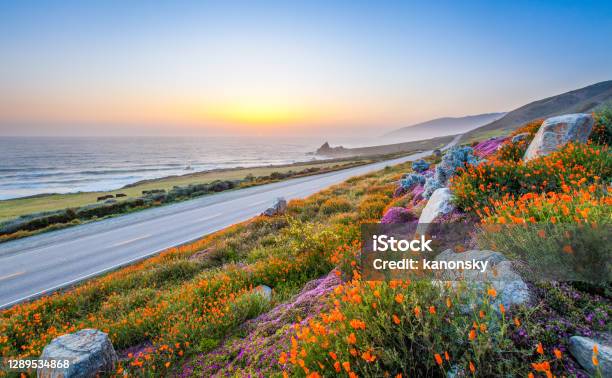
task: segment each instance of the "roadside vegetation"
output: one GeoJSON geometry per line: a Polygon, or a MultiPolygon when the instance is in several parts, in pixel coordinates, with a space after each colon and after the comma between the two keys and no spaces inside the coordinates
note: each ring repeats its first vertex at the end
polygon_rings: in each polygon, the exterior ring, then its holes
{"type": "MultiPolygon", "coordinates": [[[[424,205],[421,192],[402,190],[401,180],[413,171],[409,162],[354,178],[304,199],[291,201],[286,214],[272,217],[258,217],[203,238],[195,243],[171,249],[145,261],[92,280],[73,289],[19,305],[0,313],[0,355],[15,357],[38,357],[44,346],[57,336],[84,328],[95,328],[106,331],[122,358],[115,374],[134,376],[194,375],[247,376],[384,376],[395,377],[422,376],[443,377],[453,373],[459,376],[585,376],[568,352],[567,335],[610,331],[611,301],[609,287],[574,283],[532,282],[535,298],[534,304],[505,308],[496,301],[498,294],[491,286],[477,289],[420,281],[369,282],[362,280],[358,265],[360,224],[377,222],[389,211],[400,206],[417,218],[424,205]],[[319,306],[299,304],[299,294],[310,281],[331,275],[342,281],[315,297],[319,306]],[[274,289],[270,300],[253,289],[264,284],[274,289]],[[266,328],[253,333],[251,326],[261,325],[266,314],[281,314],[265,322],[266,328]],[[245,343],[262,347],[246,351],[245,343]]],[[[587,145],[569,145],[556,153],[526,164],[520,162],[521,151],[529,142],[495,141],[503,146],[484,157],[482,145],[474,147],[473,155],[488,160],[477,165],[456,165],[450,183],[458,209],[453,218],[474,219],[483,224],[517,222],[563,222],[607,225],[610,221],[610,182],[612,174],[608,140],[598,139],[601,131],[595,131],[587,145]]],[[[431,171],[445,159],[433,156],[417,164],[419,170],[428,166],[431,171]]],[[[538,126],[535,122],[522,129],[532,138],[538,126]]],[[[600,116],[595,130],[605,130],[609,125],[600,116]]]]}
{"type": "Polygon", "coordinates": [[[116,191],[91,193],[57,194],[10,200],[0,201],[0,221],[5,217],[11,218],[0,223],[0,242],[24,237],[129,213],[149,208],[183,201],[218,192],[276,182],[291,178],[302,177],[350,168],[394,157],[389,155],[364,158],[337,159],[312,163],[297,164],[281,167],[266,167],[198,173],[137,183],[116,191]]]}

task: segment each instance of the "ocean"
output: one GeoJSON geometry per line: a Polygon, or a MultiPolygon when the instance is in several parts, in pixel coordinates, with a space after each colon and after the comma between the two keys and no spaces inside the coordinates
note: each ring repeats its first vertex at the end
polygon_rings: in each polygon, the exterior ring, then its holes
{"type": "Polygon", "coordinates": [[[322,143],[320,139],[286,139],[227,137],[182,137],[78,138],[42,138],[0,137],[0,200],[49,193],[69,193],[73,192],[113,190],[141,180],[184,174],[220,168],[249,167],[274,164],[285,164],[316,159],[311,153],[322,143]]]}

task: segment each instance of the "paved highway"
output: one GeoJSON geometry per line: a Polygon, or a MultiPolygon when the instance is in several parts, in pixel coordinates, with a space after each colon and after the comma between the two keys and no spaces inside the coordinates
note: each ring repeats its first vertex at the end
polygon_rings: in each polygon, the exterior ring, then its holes
{"type": "MultiPolygon", "coordinates": [[[[400,158],[328,173],[210,195],[171,205],[146,210],[109,219],[0,244],[0,309],[9,307],[17,303],[43,295],[150,256],[170,247],[188,242],[255,216],[271,206],[276,198],[283,197],[287,200],[306,197],[331,185],[339,183],[351,177],[382,169],[386,166],[414,160],[430,155],[431,150],[400,158]]],[[[446,148],[456,144],[460,137],[456,137],[446,148]]]]}

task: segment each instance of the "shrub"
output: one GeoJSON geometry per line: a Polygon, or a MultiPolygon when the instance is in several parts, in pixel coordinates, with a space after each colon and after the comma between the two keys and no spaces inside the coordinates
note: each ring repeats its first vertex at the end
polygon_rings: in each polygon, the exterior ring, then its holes
{"type": "Polygon", "coordinates": [[[596,181],[596,177],[600,177],[603,182],[607,182],[612,176],[612,156],[606,147],[570,143],[552,154],[532,160],[526,163],[521,162],[493,161],[463,169],[451,181],[451,189],[454,195],[453,201],[462,209],[466,211],[472,211],[481,210],[486,212],[493,202],[502,198],[517,198],[522,195],[532,192],[562,192],[565,187],[574,188],[590,186],[596,181]]]}
{"type": "Polygon", "coordinates": [[[477,165],[480,161],[474,154],[472,147],[462,147],[453,147],[444,155],[441,162],[436,166],[434,176],[427,179],[423,193],[423,198],[429,198],[436,189],[446,186],[448,181],[455,173],[457,169],[472,165],[477,165]]]}
{"type": "Polygon", "coordinates": [[[428,169],[430,165],[425,161],[422,159],[415,161],[412,164],[412,169],[416,172],[421,173],[428,169]]]}
{"type": "Polygon", "coordinates": [[[399,223],[406,223],[416,219],[416,217],[408,210],[404,208],[400,207],[390,207],[385,213],[380,223],[384,224],[399,223]]]}
{"type": "Polygon", "coordinates": [[[411,173],[412,174],[408,174],[400,180],[400,187],[405,190],[409,190],[413,188],[415,186],[420,184],[424,184],[426,180],[425,176],[421,174],[417,174],[411,173]]]}
{"type": "Polygon", "coordinates": [[[502,144],[499,150],[495,154],[494,158],[503,161],[511,161],[518,162],[522,159],[529,145],[543,122],[543,120],[537,120],[531,122],[516,130],[511,134],[509,140],[502,144]],[[517,141],[513,141],[514,137],[521,134],[526,134],[523,138],[517,141]]]}
{"type": "Polygon", "coordinates": [[[324,214],[328,215],[336,213],[347,212],[352,209],[352,204],[348,200],[341,198],[330,198],[324,202],[321,206],[320,211],[324,214]]]}
{"type": "Polygon", "coordinates": [[[612,142],[612,105],[609,105],[599,112],[595,114],[595,124],[593,128],[592,132],[590,136],[590,140],[597,144],[604,145],[610,145],[612,142]]]}
{"type": "MultiPolygon", "coordinates": [[[[525,376],[530,369],[529,360],[535,347],[530,345],[526,350],[517,350],[509,335],[519,324],[498,315],[498,308],[491,303],[489,295],[463,289],[459,285],[457,290],[448,291],[425,281],[409,282],[402,281],[380,282],[352,281],[336,288],[329,299],[331,309],[311,319],[294,325],[291,344],[287,350],[281,352],[279,358],[280,367],[289,372],[291,376],[334,376],[357,376],[392,377],[399,376],[444,376],[453,370],[481,376],[525,376]],[[481,297],[475,302],[480,303],[473,311],[461,311],[463,305],[476,296],[481,297]]],[[[553,362],[553,367],[562,366],[560,362],[553,362]]]]}

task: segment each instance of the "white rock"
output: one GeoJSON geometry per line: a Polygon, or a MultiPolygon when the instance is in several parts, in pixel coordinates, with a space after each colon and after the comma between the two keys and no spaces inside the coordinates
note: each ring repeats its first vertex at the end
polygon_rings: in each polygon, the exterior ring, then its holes
{"type": "Polygon", "coordinates": [[[52,340],[43,350],[41,359],[54,359],[58,361],[69,360],[70,362],[68,367],[52,369],[43,368],[37,371],[37,377],[54,378],[76,378],[95,377],[101,375],[107,375],[114,372],[114,369],[117,362],[117,355],[106,333],[100,331],[95,329],[84,329],[75,333],[63,335],[52,340]]]}
{"type": "Polygon", "coordinates": [[[570,341],[569,350],[583,368],[591,374],[595,374],[596,368],[593,364],[592,359],[594,346],[597,345],[598,349],[597,359],[599,363],[599,369],[603,377],[612,377],[612,347],[598,340],[580,336],[571,336],[570,341]]]}
{"type": "Polygon", "coordinates": [[[483,273],[477,270],[455,271],[444,271],[441,278],[446,281],[464,281],[469,284],[473,283],[477,286],[483,288],[491,286],[497,291],[498,296],[494,302],[501,303],[506,307],[527,303],[530,297],[530,293],[526,284],[520,276],[516,273],[512,267],[512,263],[505,258],[501,253],[487,250],[470,250],[465,252],[457,253],[449,249],[438,255],[435,260],[440,261],[469,261],[473,260],[487,262],[487,272],[483,273]]]}
{"type": "Polygon", "coordinates": [[[594,122],[593,117],[589,114],[578,113],[559,116],[546,119],[534,137],[526,151],[524,157],[524,162],[538,157],[547,155],[557,150],[564,145],[571,141],[583,143],[587,141],[592,129],[594,122]]]}
{"type": "Polygon", "coordinates": [[[439,216],[450,213],[454,208],[450,201],[452,196],[449,188],[439,188],[434,191],[422,211],[418,221],[417,233],[422,234],[426,232],[429,225],[431,223],[439,216]]]}

